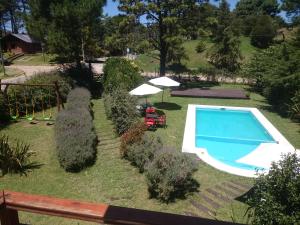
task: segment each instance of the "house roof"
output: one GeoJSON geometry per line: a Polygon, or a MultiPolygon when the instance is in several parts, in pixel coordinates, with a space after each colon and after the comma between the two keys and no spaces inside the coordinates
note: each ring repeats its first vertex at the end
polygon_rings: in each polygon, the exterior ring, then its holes
{"type": "Polygon", "coordinates": [[[11,35],[27,43],[40,43],[40,42],[27,34],[18,34],[17,34],[12,33],[8,35],[11,35]]]}

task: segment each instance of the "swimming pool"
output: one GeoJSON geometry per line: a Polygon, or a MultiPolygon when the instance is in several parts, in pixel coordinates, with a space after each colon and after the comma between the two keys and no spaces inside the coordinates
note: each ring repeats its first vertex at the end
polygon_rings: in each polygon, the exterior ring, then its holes
{"type": "Polygon", "coordinates": [[[273,125],[255,108],[230,107],[216,106],[189,105],[187,117],[182,151],[195,153],[204,161],[218,169],[234,174],[253,177],[256,173],[256,169],[268,170],[272,161],[278,160],[282,153],[288,152],[294,149],[273,125]]]}

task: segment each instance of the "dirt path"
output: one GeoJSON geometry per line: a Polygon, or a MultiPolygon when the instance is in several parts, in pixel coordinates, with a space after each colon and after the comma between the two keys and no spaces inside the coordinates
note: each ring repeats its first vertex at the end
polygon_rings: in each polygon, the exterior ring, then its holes
{"type": "MultiPolygon", "coordinates": [[[[20,70],[24,72],[24,75],[21,75],[21,76],[4,79],[2,79],[2,82],[5,83],[22,83],[26,81],[29,78],[39,73],[45,72],[49,72],[58,68],[57,66],[33,66],[15,65],[12,65],[7,67],[8,68],[14,68],[20,70]]],[[[0,88],[3,90],[4,89],[4,85],[0,88]]]]}

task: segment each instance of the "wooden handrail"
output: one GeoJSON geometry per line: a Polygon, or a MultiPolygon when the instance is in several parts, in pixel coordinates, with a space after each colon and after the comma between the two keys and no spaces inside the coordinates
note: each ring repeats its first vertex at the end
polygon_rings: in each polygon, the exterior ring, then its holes
{"type": "Polygon", "coordinates": [[[62,199],[38,195],[34,195],[9,191],[4,191],[0,200],[0,207],[2,204],[3,208],[0,212],[1,224],[15,225],[19,225],[18,215],[18,211],[28,212],[46,215],[56,216],[81,220],[100,223],[127,225],[239,225],[233,223],[216,221],[197,217],[194,217],[158,212],[128,208],[106,205],[108,204],[98,204],[78,201],[62,199]]]}

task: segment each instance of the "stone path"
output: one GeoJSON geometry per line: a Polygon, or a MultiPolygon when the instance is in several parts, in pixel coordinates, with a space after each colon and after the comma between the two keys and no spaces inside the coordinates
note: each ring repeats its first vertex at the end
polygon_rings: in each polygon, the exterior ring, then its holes
{"type": "Polygon", "coordinates": [[[191,207],[191,211],[185,211],[184,214],[190,216],[208,217],[215,218],[217,210],[223,207],[227,204],[233,202],[237,197],[241,196],[250,190],[251,186],[235,181],[226,181],[216,185],[214,187],[208,188],[190,200],[191,207]]]}

